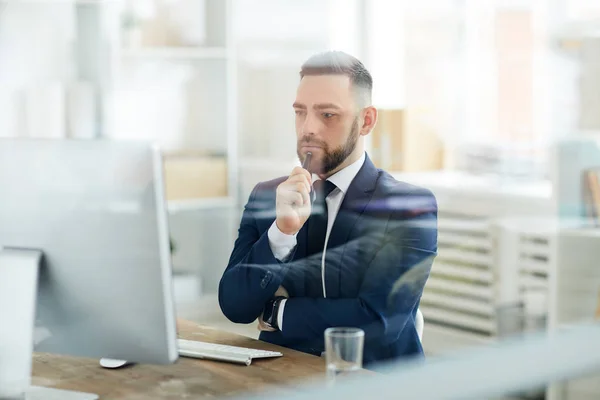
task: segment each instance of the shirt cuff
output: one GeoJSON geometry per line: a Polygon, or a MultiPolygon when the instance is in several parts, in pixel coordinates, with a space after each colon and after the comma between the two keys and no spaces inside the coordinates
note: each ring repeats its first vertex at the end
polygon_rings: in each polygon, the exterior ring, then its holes
{"type": "Polygon", "coordinates": [[[275,222],[274,221],[268,231],[269,244],[275,258],[280,261],[284,261],[290,254],[296,245],[297,243],[297,234],[292,235],[288,235],[280,231],[275,222]]]}
{"type": "Polygon", "coordinates": [[[283,329],[283,317],[285,304],[287,300],[288,299],[285,299],[281,301],[279,305],[277,319],[277,323],[280,331],[284,330],[283,329]]]}

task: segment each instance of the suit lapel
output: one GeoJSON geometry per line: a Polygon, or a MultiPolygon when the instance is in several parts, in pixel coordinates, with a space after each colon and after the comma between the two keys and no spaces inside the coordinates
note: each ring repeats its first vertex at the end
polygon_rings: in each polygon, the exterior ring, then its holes
{"type": "Polygon", "coordinates": [[[340,286],[342,270],[342,262],[344,250],[343,247],[350,239],[351,233],[372,197],[377,183],[378,175],[378,171],[371,161],[367,155],[363,165],[349,187],[345,195],[332,228],[327,245],[327,250],[325,264],[325,279],[326,293],[327,297],[335,298],[340,296],[340,286]],[[335,251],[329,251],[334,249],[338,249],[335,251]]]}

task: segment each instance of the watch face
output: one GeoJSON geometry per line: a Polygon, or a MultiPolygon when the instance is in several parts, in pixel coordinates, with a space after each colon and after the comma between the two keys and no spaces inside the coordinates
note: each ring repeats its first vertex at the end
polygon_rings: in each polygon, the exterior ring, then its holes
{"type": "Polygon", "coordinates": [[[265,307],[263,313],[263,321],[269,325],[271,326],[272,324],[273,310],[273,301],[269,301],[265,307]]]}

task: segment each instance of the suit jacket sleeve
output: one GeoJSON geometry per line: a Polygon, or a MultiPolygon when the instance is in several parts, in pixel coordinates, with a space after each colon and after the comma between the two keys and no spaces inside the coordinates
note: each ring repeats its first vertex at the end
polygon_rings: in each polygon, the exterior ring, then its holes
{"type": "MultiPolygon", "coordinates": [[[[376,340],[386,343],[394,341],[405,327],[419,301],[437,250],[437,207],[433,195],[427,191],[427,200],[432,206],[425,212],[414,211],[394,213],[388,222],[388,226],[383,236],[373,235],[362,237],[349,245],[361,249],[368,247],[374,248],[372,259],[366,272],[357,298],[290,298],[286,303],[283,319],[283,328],[281,333],[286,339],[305,340],[321,338],[325,329],[334,326],[349,326],[362,328],[365,332],[367,340],[376,340]]],[[[347,264],[341,268],[352,268],[352,257],[345,257],[347,264]]]]}
{"type": "Polygon", "coordinates": [[[281,284],[285,276],[288,266],[278,261],[273,254],[269,244],[268,229],[260,234],[257,224],[257,215],[261,210],[259,196],[260,190],[260,183],[254,189],[244,210],[235,244],[227,267],[221,279],[219,286],[219,303],[222,311],[227,318],[236,323],[252,323],[262,312],[265,304],[274,294],[281,284]]]}

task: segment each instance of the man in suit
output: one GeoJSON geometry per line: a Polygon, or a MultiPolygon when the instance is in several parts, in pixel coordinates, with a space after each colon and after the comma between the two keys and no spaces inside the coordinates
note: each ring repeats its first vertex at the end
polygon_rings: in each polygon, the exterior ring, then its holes
{"type": "Polygon", "coordinates": [[[313,56],[301,66],[300,81],[294,103],[298,157],[302,163],[311,152],[312,159],[307,169],[295,167],[289,176],[258,184],[254,189],[245,208],[231,258],[220,282],[219,301],[223,313],[234,323],[250,323],[258,318],[261,340],[318,355],[324,351],[324,330],[337,326],[358,327],[365,331],[364,364],[422,354],[422,347],[415,328],[415,316],[423,289],[437,250],[437,205],[431,191],[396,181],[391,175],[375,167],[365,152],[364,137],[370,133],[377,121],[377,109],[371,105],[372,77],[359,60],[342,52],[327,52],[313,56]]]}

